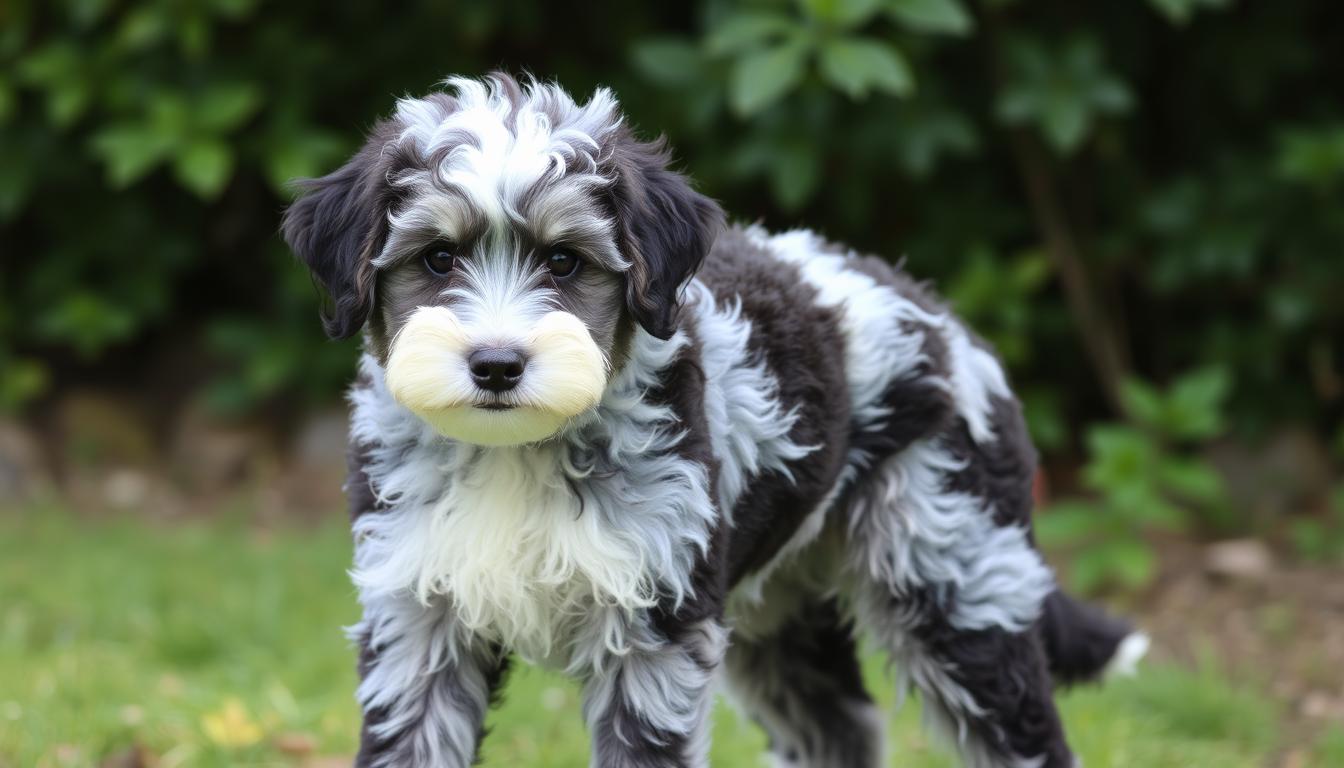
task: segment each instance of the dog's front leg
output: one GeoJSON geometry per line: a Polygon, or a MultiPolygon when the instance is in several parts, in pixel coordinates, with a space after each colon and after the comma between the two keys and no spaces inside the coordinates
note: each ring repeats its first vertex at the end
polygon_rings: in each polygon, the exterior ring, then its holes
{"type": "Polygon", "coordinates": [[[363,710],[363,726],[356,768],[465,768],[475,761],[486,712],[507,666],[507,657],[495,646],[469,635],[452,617],[451,609],[441,599],[426,607],[409,597],[366,602],[364,618],[352,633],[360,645],[360,684],[357,695],[363,710]]]}
{"type": "Polygon", "coordinates": [[[726,646],[726,632],[716,620],[707,619],[663,633],[650,643],[640,643],[620,654],[608,653],[593,674],[584,683],[584,715],[592,734],[592,768],[698,768],[707,765],[710,713],[713,696],[711,683],[726,646]]]}

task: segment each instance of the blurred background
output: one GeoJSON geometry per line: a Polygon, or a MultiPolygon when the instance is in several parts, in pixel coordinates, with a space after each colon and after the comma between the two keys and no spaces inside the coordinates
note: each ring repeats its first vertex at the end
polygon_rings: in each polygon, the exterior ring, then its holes
{"type": "MultiPolygon", "coordinates": [[[[325,341],[316,318],[320,295],[276,235],[291,179],[334,170],[399,95],[425,93],[446,75],[528,70],[579,95],[609,84],[644,134],[667,133],[682,167],[741,221],[813,228],[928,278],[1000,352],[1022,397],[1041,456],[1039,538],[1065,583],[1138,617],[1157,637],[1152,673],[1064,700],[1073,738],[1089,765],[1344,765],[1344,135],[1344,6],[1325,0],[1112,0],[697,0],[687,3],[409,2],[396,4],[245,0],[0,0],[0,766],[338,765],[354,751],[353,656],[336,628],[355,619],[341,496],[344,402],[358,344],[325,341]]],[[[543,674],[522,672],[486,764],[586,765],[573,688],[543,674]]],[[[722,713],[714,764],[755,766],[760,737],[722,713]]],[[[896,725],[910,765],[947,765],[906,714],[896,725]]]]}

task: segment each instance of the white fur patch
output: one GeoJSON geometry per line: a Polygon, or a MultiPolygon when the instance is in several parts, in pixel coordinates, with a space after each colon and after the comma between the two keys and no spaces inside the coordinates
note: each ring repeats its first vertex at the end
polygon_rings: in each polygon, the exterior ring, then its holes
{"type": "MultiPolygon", "coordinates": [[[[581,513],[578,497],[567,488],[553,447],[534,449],[499,449],[475,452],[455,474],[455,480],[432,508],[400,516],[394,528],[379,520],[377,527],[391,545],[377,566],[356,570],[355,581],[364,590],[408,589],[425,603],[435,594],[449,595],[461,624],[476,634],[505,644],[532,658],[545,659],[552,655],[556,632],[584,618],[592,608],[609,606],[632,610],[653,606],[657,588],[636,544],[610,530],[598,515],[581,513]]],[[[356,523],[357,533],[365,530],[363,523],[378,516],[367,516],[356,523]]]]}
{"type": "Polygon", "coordinates": [[[797,267],[805,279],[817,292],[818,305],[838,310],[846,343],[846,373],[850,388],[851,408],[857,422],[867,424],[877,423],[889,414],[881,401],[891,382],[914,375],[918,367],[928,361],[923,351],[923,332],[906,330],[908,325],[939,327],[945,317],[927,312],[886,286],[880,285],[870,277],[847,266],[847,257],[828,251],[819,237],[806,229],[771,235],[758,227],[748,229],[748,236],[780,259],[797,267]]]}
{"type": "Polygon", "coordinates": [[[1137,674],[1139,664],[1149,651],[1151,644],[1149,636],[1142,632],[1133,632],[1125,637],[1118,646],[1114,654],[1103,671],[1103,678],[1120,677],[1131,677],[1137,674]]]}
{"type": "Polygon", "coordinates": [[[836,254],[814,233],[804,229],[773,235],[756,226],[747,230],[752,240],[799,269],[805,278],[818,292],[818,305],[841,310],[841,325],[846,338],[846,370],[855,420],[861,424],[878,425],[888,414],[881,399],[892,382],[910,378],[927,359],[923,352],[924,331],[910,329],[922,326],[941,334],[949,350],[950,380],[937,383],[950,389],[958,412],[967,421],[973,438],[979,442],[993,441],[990,395],[1011,396],[1002,368],[991,353],[974,345],[964,327],[948,314],[928,312],[891,288],[848,266],[851,255],[836,254]]]}
{"type": "Polygon", "coordinates": [[[796,410],[785,410],[778,399],[778,383],[759,354],[752,354],[748,347],[752,329],[751,322],[742,316],[740,300],[720,307],[705,284],[695,279],[686,290],[687,303],[694,313],[705,379],[704,409],[713,451],[720,464],[717,489],[721,507],[728,516],[752,478],[764,471],[778,471],[790,477],[786,463],[802,458],[820,446],[800,446],[788,438],[798,418],[796,410]]]}
{"type": "Polygon", "coordinates": [[[941,448],[935,440],[924,439],[885,461],[868,480],[864,490],[855,497],[849,535],[861,569],[875,582],[887,585],[896,596],[926,586],[950,598],[948,621],[959,629],[975,630],[996,627],[1015,633],[1026,631],[1039,616],[1043,600],[1055,587],[1053,575],[1020,527],[995,525],[989,503],[972,495],[945,490],[946,477],[962,468],[965,463],[941,448]]]}
{"type": "Polygon", "coordinates": [[[601,142],[620,125],[617,101],[609,89],[599,88],[585,105],[578,105],[558,86],[533,83],[525,84],[525,98],[516,105],[497,81],[453,78],[446,82],[454,90],[455,110],[440,100],[404,99],[398,102],[395,119],[405,126],[399,141],[413,143],[423,157],[445,149],[441,164],[432,170],[437,184],[462,192],[496,227],[522,219],[516,202],[539,181],[576,177],[566,169],[576,166],[596,186],[610,182],[597,173],[597,155],[601,142]]]}
{"type": "Polygon", "coordinates": [[[958,413],[966,421],[972,439],[979,443],[993,442],[996,438],[991,419],[993,408],[990,397],[1010,398],[1011,394],[1006,377],[997,359],[988,351],[974,344],[963,326],[954,319],[950,318],[940,327],[948,347],[952,393],[958,413]]]}

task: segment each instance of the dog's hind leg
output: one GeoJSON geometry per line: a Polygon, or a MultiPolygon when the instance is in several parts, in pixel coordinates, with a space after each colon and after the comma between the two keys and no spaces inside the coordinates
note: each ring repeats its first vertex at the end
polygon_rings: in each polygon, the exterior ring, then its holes
{"type": "Polygon", "coordinates": [[[927,722],[948,729],[966,764],[974,767],[1031,766],[1068,768],[1073,762],[1054,703],[1049,665],[1037,624],[1046,598],[1055,590],[1053,576],[1031,543],[1026,528],[1014,521],[1001,522],[994,517],[994,502],[956,488],[949,480],[966,465],[936,440],[924,440],[889,458],[867,479],[852,503],[848,545],[854,585],[849,595],[856,618],[889,653],[905,684],[919,689],[927,722]]]}
{"type": "Polygon", "coordinates": [[[767,732],[776,765],[791,768],[876,768],[882,759],[882,715],[863,687],[851,623],[843,619],[834,599],[807,602],[783,623],[762,635],[747,630],[736,634],[724,658],[729,688],[735,702],[767,732]]]}
{"type": "MultiPolygon", "coordinates": [[[[955,745],[967,767],[986,768],[1029,766],[1033,768],[1068,768],[1074,765],[1053,700],[1053,689],[1044,651],[1034,630],[1016,633],[1001,629],[963,630],[952,627],[934,611],[918,608],[912,612],[925,614],[918,620],[906,615],[892,625],[876,630],[899,672],[903,686],[915,687],[921,695],[925,724],[955,745]]],[[[890,606],[897,614],[912,611],[907,604],[890,606]]]]}

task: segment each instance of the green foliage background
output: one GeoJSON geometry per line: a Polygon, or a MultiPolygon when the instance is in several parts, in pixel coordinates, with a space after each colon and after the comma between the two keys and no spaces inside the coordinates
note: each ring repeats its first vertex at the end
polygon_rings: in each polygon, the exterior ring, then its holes
{"type": "Polygon", "coordinates": [[[76,382],[167,380],[176,394],[203,393],[221,411],[247,414],[270,404],[332,401],[351,370],[355,347],[323,341],[315,317],[318,296],[275,235],[290,179],[332,170],[397,95],[422,93],[447,74],[525,69],[583,94],[601,83],[615,87],[635,125],[669,135],[687,172],[739,218],[781,228],[804,224],[862,249],[904,259],[912,272],[931,280],[998,346],[1025,398],[1035,436],[1046,452],[1150,450],[1121,435],[1088,432],[1094,421],[1126,417],[1146,434],[1205,439],[1225,424],[1250,437],[1298,421],[1341,446],[1344,230],[1344,5],[1324,1],[1161,0],[1091,3],[1056,0],[701,0],[691,3],[410,2],[397,4],[246,0],[9,0],[0,14],[0,408],[19,409],[76,382]],[[1158,402],[1144,380],[1167,384],[1190,370],[1221,382],[1198,403],[1158,402]],[[157,377],[184,348],[196,363],[157,377]],[[1214,418],[1215,431],[1181,425],[1214,418]]]}

